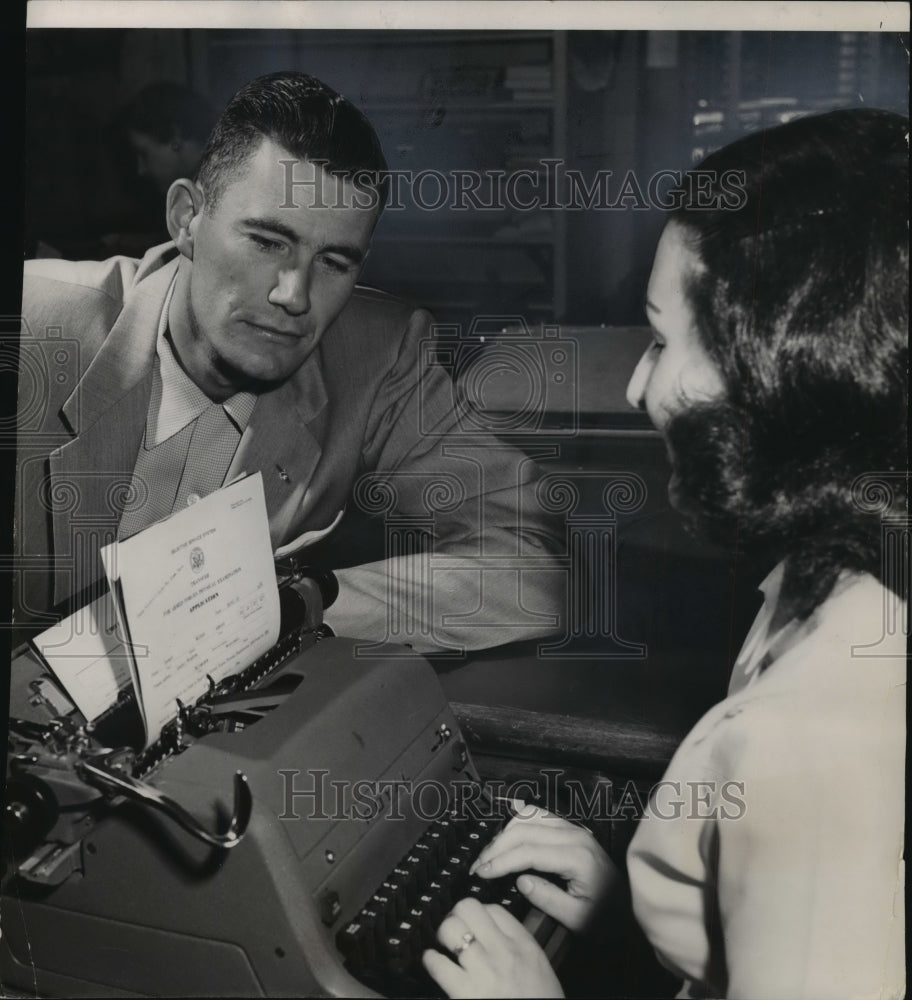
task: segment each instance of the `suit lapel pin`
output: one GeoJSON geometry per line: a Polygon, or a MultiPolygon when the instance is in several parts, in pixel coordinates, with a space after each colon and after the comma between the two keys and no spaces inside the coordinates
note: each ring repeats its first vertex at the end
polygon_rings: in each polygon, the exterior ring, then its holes
{"type": "Polygon", "coordinates": [[[284,468],[277,464],[276,468],[281,478],[286,484],[291,482],[290,478],[284,468]]]}

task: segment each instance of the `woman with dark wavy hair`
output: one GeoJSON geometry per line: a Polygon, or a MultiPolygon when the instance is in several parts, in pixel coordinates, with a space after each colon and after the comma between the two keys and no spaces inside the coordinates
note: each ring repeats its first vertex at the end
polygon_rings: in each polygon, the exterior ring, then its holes
{"type": "MultiPolygon", "coordinates": [[[[680,191],[657,249],[646,304],[655,338],[631,378],[628,399],[646,410],[666,440],[673,471],[670,493],[674,505],[705,535],[731,539],[778,562],[761,587],[765,602],[735,664],[727,698],[704,716],[680,746],[638,829],[627,856],[634,912],[663,964],[683,978],[682,997],[887,997],[904,995],[903,846],[906,652],[909,548],[907,445],[908,311],[908,121],[885,112],[852,109],[800,120],[740,140],[707,158],[680,191]],[[742,195],[732,203],[733,175],[742,195]]],[[[517,886],[531,901],[574,929],[583,928],[619,887],[619,875],[588,832],[551,814],[529,808],[478,857],[475,873],[486,878],[534,869],[560,875],[566,886],[524,873],[517,886]]],[[[425,966],[451,996],[560,996],[560,985],[538,946],[509,914],[467,899],[440,925],[439,940],[454,956],[426,952],[425,966]]]]}

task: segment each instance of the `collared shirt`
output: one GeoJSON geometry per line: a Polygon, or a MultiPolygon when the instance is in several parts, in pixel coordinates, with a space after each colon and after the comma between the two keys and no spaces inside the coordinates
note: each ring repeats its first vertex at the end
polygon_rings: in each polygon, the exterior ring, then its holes
{"type": "MultiPolygon", "coordinates": [[[[767,668],[794,644],[818,627],[819,614],[816,610],[805,619],[792,619],[776,629],[772,628],[775,618],[785,573],[785,561],[778,563],[757,588],[764,594],[764,602],[742,646],[734,665],[730,679],[728,694],[732,695],[753,684],[767,668]]],[[[843,570],[835,583],[830,596],[836,596],[852,583],[854,577],[852,573],[843,570]]]]}
{"type": "Polygon", "coordinates": [[[208,494],[223,484],[243,433],[251,418],[257,398],[253,393],[241,392],[220,403],[214,403],[185,373],[178,362],[168,336],[168,311],[174,287],[172,283],[160,318],[151,392],[145,433],[133,473],[132,490],[133,503],[125,509],[117,537],[124,539],[182,507],[208,494]]]}
{"type": "MultiPolygon", "coordinates": [[[[168,314],[174,287],[173,282],[166,298],[159,325],[153,383],[147,419],[145,446],[148,450],[160,444],[198,418],[211,405],[211,401],[205,394],[185,373],[178,363],[168,336],[168,314]]],[[[249,392],[240,392],[228,398],[221,404],[240,435],[246,429],[256,404],[257,396],[249,392]]]]}
{"type": "MultiPolygon", "coordinates": [[[[781,561],[767,576],[757,588],[764,594],[764,601],[744,641],[734,665],[730,679],[728,694],[732,695],[754,682],[770,659],[770,649],[777,634],[770,631],[777,606],[784,576],[785,563],[781,561]]],[[[791,621],[785,628],[795,625],[791,621]]]]}

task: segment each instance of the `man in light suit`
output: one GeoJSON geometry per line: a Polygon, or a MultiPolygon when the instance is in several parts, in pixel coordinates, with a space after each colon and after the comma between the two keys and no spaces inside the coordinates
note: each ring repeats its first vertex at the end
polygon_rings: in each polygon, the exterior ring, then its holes
{"type": "Polygon", "coordinates": [[[375,132],[357,109],[318,81],[293,72],[255,79],[231,100],[210,138],[196,179],[175,180],[167,195],[167,222],[173,242],[151,249],[141,261],[118,257],[104,262],[35,261],[26,265],[20,376],[16,615],[23,626],[47,624],[49,608],[78,600],[103,576],[97,549],[113,538],[125,538],[244,473],[262,472],[275,557],[296,554],[306,563],[308,546],[334,530],[351,501],[398,519],[403,553],[339,571],[339,597],[326,619],[338,633],[370,640],[406,639],[418,650],[448,646],[481,647],[553,632],[558,618],[557,532],[535,500],[536,467],[520,453],[492,438],[462,437],[447,372],[424,362],[421,344],[431,336],[431,316],[381,293],[355,287],[385,195],[385,163],[375,132]]]}

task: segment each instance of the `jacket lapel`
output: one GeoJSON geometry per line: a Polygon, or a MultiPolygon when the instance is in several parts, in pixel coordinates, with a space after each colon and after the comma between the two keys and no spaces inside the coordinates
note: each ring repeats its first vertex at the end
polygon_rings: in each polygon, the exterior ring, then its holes
{"type": "Polygon", "coordinates": [[[123,310],[77,386],[61,408],[73,432],[78,436],[103,416],[107,418],[124,396],[149,374],[154,357],[159,323],[169,288],[177,270],[176,258],[151,273],[127,293],[123,310]]]}
{"type": "Polygon", "coordinates": [[[70,553],[79,569],[79,579],[65,583],[59,577],[54,600],[59,602],[97,580],[103,573],[97,549],[115,536],[144,431],[151,389],[151,377],[160,316],[176,267],[176,261],[154,271],[127,295],[124,309],[77,386],[61,410],[75,438],[49,455],[51,509],[55,553],[70,553]],[[61,585],[71,593],[59,593],[61,585]]]}

